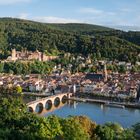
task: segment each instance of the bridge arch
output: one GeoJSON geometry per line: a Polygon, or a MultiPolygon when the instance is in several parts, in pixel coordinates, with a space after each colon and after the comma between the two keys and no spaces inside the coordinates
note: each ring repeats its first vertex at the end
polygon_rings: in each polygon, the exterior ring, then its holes
{"type": "Polygon", "coordinates": [[[72,95],[72,93],[64,93],[62,94],[56,94],[58,95],[51,96],[44,98],[39,99],[31,102],[27,104],[28,110],[30,112],[34,112],[39,113],[39,114],[43,112],[44,109],[48,110],[48,111],[52,109],[53,107],[56,108],[61,104],[62,101],[63,104],[66,103],[66,99],[69,99],[72,95]]]}
{"type": "Polygon", "coordinates": [[[58,107],[61,101],[59,97],[56,97],[54,100],[54,106],[57,107],[58,107]]]}
{"type": "Polygon", "coordinates": [[[43,111],[43,107],[44,108],[42,103],[41,102],[36,105],[35,112],[40,113],[43,111]]]}
{"type": "Polygon", "coordinates": [[[45,108],[46,110],[50,110],[51,109],[53,104],[51,100],[47,100],[45,104],[45,108]]]}
{"type": "Polygon", "coordinates": [[[28,108],[28,112],[34,113],[32,112],[34,112],[33,108],[29,106],[28,108]]]}
{"type": "Polygon", "coordinates": [[[66,95],[64,95],[61,100],[62,103],[65,104],[68,98],[66,95]]]}

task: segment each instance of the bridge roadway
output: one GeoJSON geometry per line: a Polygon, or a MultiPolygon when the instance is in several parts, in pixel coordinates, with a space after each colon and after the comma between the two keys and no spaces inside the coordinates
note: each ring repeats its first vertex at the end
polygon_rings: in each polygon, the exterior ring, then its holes
{"type": "Polygon", "coordinates": [[[27,105],[29,112],[32,112],[41,113],[45,107],[46,110],[50,110],[54,104],[55,107],[58,107],[62,101],[62,103],[66,103],[66,100],[70,99],[70,98],[72,95],[72,93],[61,93],[63,94],[52,95],[54,96],[49,96],[45,98],[43,98],[27,103],[27,105]]]}
{"type": "Polygon", "coordinates": [[[53,94],[49,93],[37,93],[27,92],[23,92],[23,95],[28,96],[41,97],[48,97],[53,94]]]}

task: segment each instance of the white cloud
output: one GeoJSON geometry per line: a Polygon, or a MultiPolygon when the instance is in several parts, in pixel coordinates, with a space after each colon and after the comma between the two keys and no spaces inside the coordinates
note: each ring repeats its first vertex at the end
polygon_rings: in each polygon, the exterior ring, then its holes
{"type": "Polygon", "coordinates": [[[0,0],[0,5],[7,5],[19,3],[24,2],[30,2],[32,0],[0,0]]]}
{"type": "Polygon", "coordinates": [[[117,20],[118,22],[117,14],[119,14],[111,11],[106,11],[98,9],[92,8],[80,8],[78,11],[79,14],[80,12],[81,16],[83,16],[84,21],[86,21],[86,23],[96,24],[101,25],[107,25],[114,24],[117,20]]]}
{"type": "Polygon", "coordinates": [[[36,17],[32,19],[35,21],[36,21],[48,23],[80,23],[81,21],[76,19],[66,18],[57,17],[51,16],[47,16],[43,17],[36,17]]]}
{"type": "Polygon", "coordinates": [[[122,12],[124,12],[128,13],[129,12],[133,12],[133,10],[128,8],[124,8],[119,10],[122,12]]]}
{"type": "Polygon", "coordinates": [[[82,8],[78,11],[81,13],[92,14],[98,14],[96,15],[101,14],[104,12],[102,10],[98,10],[93,8],[82,8]]]}
{"type": "Polygon", "coordinates": [[[30,13],[22,12],[24,13],[19,13],[21,14],[14,16],[12,16],[10,17],[23,19],[36,21],[38,22],[49,23],[79,23],[83,22],[83,21],[76,19],[70,18],[66,18],[51,16],[40,16],[38,17],[34,16],[32,17],[30,13]]]}
{"type": "Polygon", "coordinates": [[[97,16],[108,15],[113,16],[116,14],[113,12],[108,12],[101,10],[93,8],[82,8],[78,10],[79,13],[86,14],[99,15],[97,16]]]}
{"type": "Polygon", "coordinates": [[[112,11],[96,9],[94,8],[82,8],[77,11],[81,14],[82,17],[83,15],[83,19],[86,20],[86,23],[96,24],[100,25],[111,26],[117,25],[120,26],[138,26],[140,22],[140,17],[133,13],[134,11],[133,9],[125,8],[119,9],[113,12],[112,11]],[[130,15],[130,18],[128,18],[128,15],[130,15]],[[132,16],[133,15],[135,16],[132,16]]]}
{"type": "Polygon", "coordinates": [[[28,19],[29,14],[27,13],[20,13],[17,17],[17,18],[24,19],[28,19]]]}
{"type": "Polygon", "coordinates": [[[13,17],[17,18],[31,20],[39,22],[48,23],[81,23],[82,22],[83,24],[83,21],[75,19],[69,18],[64,18],[60,17],[50,16],[36,17],[32,17],[28,16],[31,14],[27,13],[21,13],[18,15],[13,17]]]}
{"type": "Polygon", "coordinates": [[[133,20],[133,25],[139,26],[140,24],[140,15],[138,15],[134,17],[133,20]]]}

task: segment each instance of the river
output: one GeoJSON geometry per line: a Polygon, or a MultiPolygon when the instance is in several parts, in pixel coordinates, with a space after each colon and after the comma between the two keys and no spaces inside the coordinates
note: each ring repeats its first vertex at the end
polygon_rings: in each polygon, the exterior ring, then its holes
{"type": "Polygon", "coordinates": [[[98,124],[103,124],[107,122],[116,122],[120,124],[125,128],[130,127],[135,124],[135,123],[140,122],[140,110],[138,109],[124,108],[126,109],[120,108],[110,107],[106,107],[100,104],[91,103],[75,102],[74,103],[69,105],[67,104],[60,108],[53,111],[54,112],[45,113],[44,116],[52,115],[53,114],[62,117],[68,117],[70,115],[74,116],[79,115],[85,115],[98,124]]]}

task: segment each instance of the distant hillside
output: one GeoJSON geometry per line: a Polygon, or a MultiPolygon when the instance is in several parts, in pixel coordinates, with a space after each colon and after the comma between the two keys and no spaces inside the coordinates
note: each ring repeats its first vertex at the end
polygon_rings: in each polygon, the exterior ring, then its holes
{"type": "Polygon", "coordinates": [[[25,49],[33,51],[38,50],[44,52],[47,54],[58,55],[58,53],[64,53],[68,52],[76,55],[80,54],[86,56],[90,55],[93,58],[100,59],[107,58],[111,60],[122,60],[134,62],[139,59],[138,54],[140,54],[140,36],[139,32],[125,32],[104,27],[95,25],[83,24],[48,24],[24,20],[9,18],[1,18],[0,21],[0,58],[3,59],[9,55],[12,48],[19,50],[25,49]]]}
{"type": "Polygon", "coordinates": [[[64,24],[57,24],[53,23],[55,24],[47,24],[50,28],[54,29],[67,31],[71,32],[75,32],[89,35],[101,35],[116,36],[118,37],[126,40],[136,44],[139,45],[140,45],[140,31],[136,32],[137,31],[132,31],[126,32],[119,30],[115,30],[115,29],[102,26],[95,25],[89,24],[72,23],[64,24]]]}
{"type": "Polygon", "coordinates": [[[140,46],[140,31],[134,32],[136,31],[131,31],[127,32],[121,32],[123,33],[116,35],[121,38],[129,41],[140,46]]]}
{"type": "Polygon", "coordinates": [[[99,31],[108,31],[115,30],[107,27],[105,27],[96,25],[88,24],[73,23],[61,24],[57,24],[53,23],[55,24],[48,24],[49,26],[55,29],[59,29],[64,30],[78,32],[84,32],[99,31]]]}

